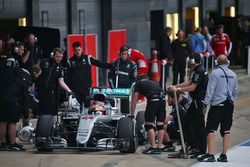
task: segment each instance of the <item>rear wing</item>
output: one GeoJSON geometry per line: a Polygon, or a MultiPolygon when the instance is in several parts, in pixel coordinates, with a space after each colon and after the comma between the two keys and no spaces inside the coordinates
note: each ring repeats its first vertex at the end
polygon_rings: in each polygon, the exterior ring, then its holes
{"type": "Polygon", "coordinates": [[[90,90],[90,94],[91,96],[99,93],[102,93],[110,97],[123,98],[128,98],[130,97],[132,93],[130,92],[132,92],[131,89],[127,88],[91,88],[90,90]]]}

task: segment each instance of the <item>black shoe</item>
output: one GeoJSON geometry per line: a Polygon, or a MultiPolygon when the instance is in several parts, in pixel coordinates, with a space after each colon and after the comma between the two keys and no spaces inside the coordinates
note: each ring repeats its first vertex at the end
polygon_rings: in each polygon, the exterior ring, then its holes
{"type": "Polygon", "coordinates": [[[204,157],[207,155],[205,154],[200,154],[202,155],[198,155],[197,158],[198,161],[204,159],[204,157]]]}
{"type": "Polygon", "coordinates": [[[190,155],[196,155],[200,153],[200,150],[197,148],[191,148],[187,150],[187,154],[190,155]]]}
{"type": "Polygon", "coordinates": [[[198,159],[199,156],[203,155],[205,155],[199,152],[198,152],[190,155],[189,154],[190,158],[191,159],[198,159]]]}
{"type": "Polygon", "coordinates": [[[171,143],[171,145],[167,145],[161,149],[163,153],[164,152],[175,152],[175,145],[174,147],[171,143]]]}
{"type": "Polygon", "coordinates": [[[151,147],[143,151],[143,154],[161,154],[161,150],[157,148],[153,148],[151,147]]]}
{"type": "Polygon", "coordinates": [[[221,153],[219,157],[218,159],[217,157],[217,161],[220,162],[228,162],[227,157],[227,155],[225,154],[221,153]]]}
{"type": "Polygon", "coordinates": [[[7,144],[3,143],[0,145],[0,151],[9,151],[8,146],[7,144]]]}
{"type": "Polygon", "coordinates": [[[10,152],[11,151],[25,151],[25,148],[24,150],[23,145],[15,143],[16,144],[10,144],[8,148],[10,152]]]}
{"type": "Polygon", "coordinates": [[[206,154],[204,155],[203,155],[196,159],[200,162],[215,162],[215,158],[214,155],[210,154],[206,154]]]}

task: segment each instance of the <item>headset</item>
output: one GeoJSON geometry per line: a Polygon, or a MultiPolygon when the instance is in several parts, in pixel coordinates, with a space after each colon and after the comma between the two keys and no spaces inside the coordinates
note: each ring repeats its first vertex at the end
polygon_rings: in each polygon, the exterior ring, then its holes
{"type": "Polygon", "coordinates": [[[13,50],[15,52],[13,53],[18,53],[19,48],[16,46],[15,46],[13,50]]]}
{"type": "Polygon", "coordinates": [[[183,29],[179,29],[176,34],[177,38],[180,32],[182,32],[184,37],[185,35],[186,37],[186,35],[183,29]]]}
{"type": "Polygon", "coordinates": [[[51,53],[50,51],[50,58],[54,58],[53,57],[57,51],[62,52],[62,51],[58,46],[56,49],[55,47],[51,53]]]}
{"type": "Polygon", "coordinates": [[[50,58],[54,58],[52,57],[54,56],[56,52],[55,47],[51,53],[50,51],[50,58]]]}
{"type": "Polygon", "coordinates": [[[37,43],[38,39],[33,33],[29,33],[26,37],[25,39],[25,43],[28,43],[28,38],[30,35],[34,35],[35,39],[35,43],[37,43]]]}
{"type": "Polygon", "coordinates": [[[54,52],[50,52],[50,58],[53,58],[54,54],[54,52]]]}
{"type": "Polygon", "coordinates": [[[18,53],[19,47],[18,49],[18,44],[19,46],[20,41],[17,41],[13,49],[14,54],[15,53],[18,53]]]}
{"type": "MultiPolygon", "coordinates": [[[[20,45],[19,47],[20,44],[24,45],[24,49],[25,48],[25,44],[23,42],[19,41],[18,40],[15,44],[15,48],[14,46],[13,51],[14,53],[18,53],[19,49],[20,45]]],[[[26,50],[25,49],[25,51],[26,51],[26,50]]]]}
{"type": "Polygon", "coordinates": [[[118,55],[123,52],[125,51],[129,51],[130,47],[127,45],[122,45],[118,51],[118,55]]]}
{"type": "MultiPolygon", "coordinates": [[[[218,58],[219,56],[214,60],[215,66],[219,66],[220,64],[218,62],[218,58]]],[[[230,59],[229,61],[227,57],[226,60],[227,58],[226,62],[227,60],[226,65],[229,66],[230,64],[230,59]]]]}

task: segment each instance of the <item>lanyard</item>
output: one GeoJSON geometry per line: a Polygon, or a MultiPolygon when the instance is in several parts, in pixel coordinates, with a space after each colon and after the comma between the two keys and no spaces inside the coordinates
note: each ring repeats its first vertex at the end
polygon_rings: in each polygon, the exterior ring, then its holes
{"type": "Polygon", "coordinates": [[[225,75],[227,83],[227,89],[228,87],[227,94],[230,95],[229,92],[229,86],[228,81],[228,77],[225,71],[222,67],[217,67],[220,68],[222,70],[225,75]]]}

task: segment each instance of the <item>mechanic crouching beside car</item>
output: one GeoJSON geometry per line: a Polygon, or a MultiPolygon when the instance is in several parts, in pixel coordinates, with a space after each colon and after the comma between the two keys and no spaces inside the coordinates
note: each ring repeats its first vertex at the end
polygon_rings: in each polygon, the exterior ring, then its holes
{"type": "Polygon", "coordinates": [[[164,125],[163,123],[165,119],[166,115],[166,109],[165,111],[166,105],[165,94],[159,84],[153,81],[146,79],[148,78],[144,75],[140,76],[138,76],[138,80],[136,83],[133,94],[132,94],[131,115],[130,115],[133,119],[138,100],[139,98],[139,94],[141,94],[147,98],[147,104],[145,114],[145,129],[148,133],[149,137],[150,147],[142,152],[145,154],[160,154],[162,149],[164,146],[162,145],[164,134],[164,125]],[[154,124],[155,120],[156,118],[156,128],[158,131],[158,144],[155,143],[155,137],[156,137],[154,124]]]}
{"type": "Polygon", "coordinates": [[[68,93],[73,95],[73,93],[67,85],[65,84],[63,76],[63,69],[60,64],[61,61],[63,56],[62,51],[60,48],[55,48],[53,51],[53,57],[40,63],[41,71],[42,71],[40,75],[38,77],[36,81],[36,84],[39,101],[38,110],[38,114],[41,115],[56,115],[58,110],[58,85],[59,85],[68,93]]]}

